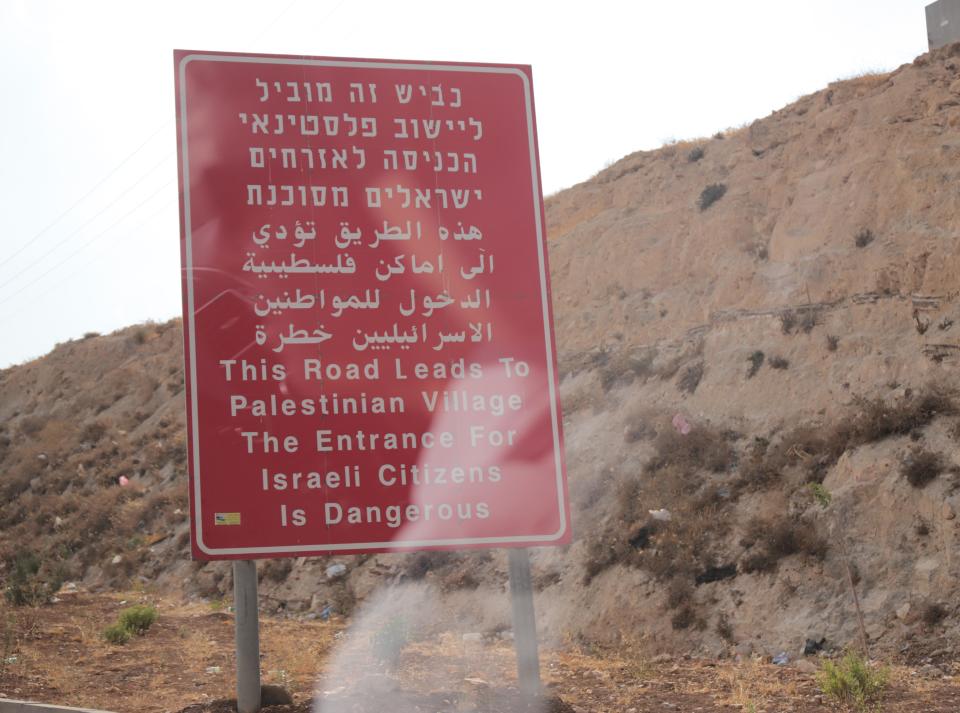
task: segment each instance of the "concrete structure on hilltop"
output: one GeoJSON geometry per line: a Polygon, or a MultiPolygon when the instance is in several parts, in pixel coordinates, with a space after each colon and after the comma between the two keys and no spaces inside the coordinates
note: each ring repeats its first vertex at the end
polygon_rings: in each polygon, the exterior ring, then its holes
{"type": "Polygon", "coordinates": [[[960,0],[938,0],[925,7],[929,50],[933,50],[954,42],[960,41],[960,0]]]}

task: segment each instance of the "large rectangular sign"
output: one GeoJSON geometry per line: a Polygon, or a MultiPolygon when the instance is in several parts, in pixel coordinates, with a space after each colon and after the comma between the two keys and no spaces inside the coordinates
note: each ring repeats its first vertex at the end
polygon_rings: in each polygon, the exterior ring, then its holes
{"type": "Polygon", "coordinates": [[[294,57],[177,51],[175,55],[193,555],[201,560],[420,549],[548,545],[569,543],[570,532],[530,68],[519,66],[294,57]]]}

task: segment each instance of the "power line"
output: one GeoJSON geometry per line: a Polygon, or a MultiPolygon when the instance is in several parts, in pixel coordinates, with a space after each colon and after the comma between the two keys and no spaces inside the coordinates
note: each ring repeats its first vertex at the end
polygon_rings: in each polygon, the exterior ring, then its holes
{"type": "Polygon", "coordinates": [[[58,215],[54,220],[28,240],[17,250],[0,263],[0,267],[8,263],[33,244],[35,240],[43,235],[56,225],[113,176],[136,155],[155,137],[169,126],[172,120],[168,120],[157,129],[132,152],[118,164],[103,178],[65,210],[58,215]]]}
{"type": "Polygon", "coordinates": [[[107,228],[76,249],[74,252],[68,255],[45,272],[41,274],[15,292],[0,301],[0,305],[5,304],[35,284],[49,274],[64,264],[105,235],[124,220],[173,183],[172,179],[164,184],[142,201],[118,219],[107,228]]]}
{"type": "MultiPolygon", "coordinates": [[[[91,196],[150,143],[156,136],[169,127],[174,119],[169,119],[155,130],[133,151],[114,167],[105,176],[60,214],[56,218],[0,263],[0,268],[18,257],[41,237],[58,224],[78,206],[91,196]]],[[[114,205],[126,194],[150,175],[165,161],[172,156],[174,152],[170,152],[158,163],[93,216],[76,229],[59,241],[42,255],[24,268],[12,278],[1,284],[0,289],[16,281],[27,270],[32,268],[114,205]]],[[[66,258],[23,286],[16,292],[0,301],[3,305],[14,297],[20,294],[77,254],[91,245],[173,181],[167,183],[92,239],[82,245],[66,258]]],[[[300,0],[293,0],[257,33],[250,43],[257,42],[283,18],[300,0]]],[[[340,0],[319,22],[324,23],[331,17],[345,4],[347,0],[340,0]]]]}
{"type": "MultiPolygon", "coordinates": [[[[176,199],[167,199],[159,208],[148,215],[141,221],[131,228],[131,232],[135,232],[176,203],[176,199]]],[[[72,278],[77,275],[92,262],[96,259],[97,255],[92,255],[86,260],[78,264],[76,268],[59,279],[60,284],[66,283],[72,278]]],[[[116,242],[118,238],[124,237],[125,233],[120,233],[112,240],[105,244],[112,245],[116,242]]],[[[0,321],[4,321],[13,317],[9,314],[0,321]]],[[[13,299],[17,295],[11,295],[11,297],[3,302],[4,303],[13,299]]],[[[57,268],[53,267],[50,272],[57,268]]],[[[37,278],[37,282],[42,278],[37,278]]]]}
{"type": "Polygon", "coordinates": [[[137,180],[131,184],[105,206],[74,230],[52,246],[40,256],[24,267],[11,278],[0,284],[1,289],[14,282],[27,271],[41,262],[58,248],[116,204],[131,191],[149,177],[159,166],[167,161],[173,154],[169,153],[137,180]]]}

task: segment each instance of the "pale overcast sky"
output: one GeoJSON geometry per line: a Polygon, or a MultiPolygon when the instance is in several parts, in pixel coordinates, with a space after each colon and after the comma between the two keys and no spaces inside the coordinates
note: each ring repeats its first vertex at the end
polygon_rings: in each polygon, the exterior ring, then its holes
{"type": "Polygon", "coordinates": [[[812,0],[802,3],[736,0],[554,2],[341,0],[168,0],[162,3],[87,1],[2,0],[0,7],[0,76],[2,80],[0,204],[6,225],[0,237],[0,368],[42,355],[57,343],[93,331],[105,332],[148,319],[165,320],[180,313],[180,293],[172,49],[176,49],[532,64],[544,188],[548,194],[585,180],[612,161],[636,150],[654,148],[669,140],[702,136],[758,118],[836,79],[869,70],[890,70],[926,51],[924,0],[812,0]]]}

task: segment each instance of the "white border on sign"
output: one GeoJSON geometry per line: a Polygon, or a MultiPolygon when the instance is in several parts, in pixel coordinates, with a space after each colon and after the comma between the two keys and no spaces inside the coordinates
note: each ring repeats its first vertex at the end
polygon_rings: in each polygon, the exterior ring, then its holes
{"type": "Polygon", "coordinates": [[[195,540],[199,549],[209,555],[248,555],[274,553],[329,552],[370,549],[405,549],[428,546],[491,545],[548,543],[561,539],[568,527],[564,497],[559,418],[553,366],[554,362],[544,249],[544,239],[540,208],[540,188],[536,159],[531,87],[528,76],[518,69],[510,67],[409,63],[372,61],[320,60],[232,55],[188,54],[180,60],[179,68],[181,139],[186,272],[189,342],[189,366],[192,387],[191,402],[193,459],[195,540]],[[201,508],[199,434],[193,280],[192,239],[188,145],[186,66],[193,61],[202,61],[259,64],[277,64],[334,67],[504,74],[514,75],[523,80],[534,214],[536,231],[547,369],[560,527],[556,533],[546,535],[379,542],[239,548],[209,548],[202,542],[203,522],[201,508]]]}

